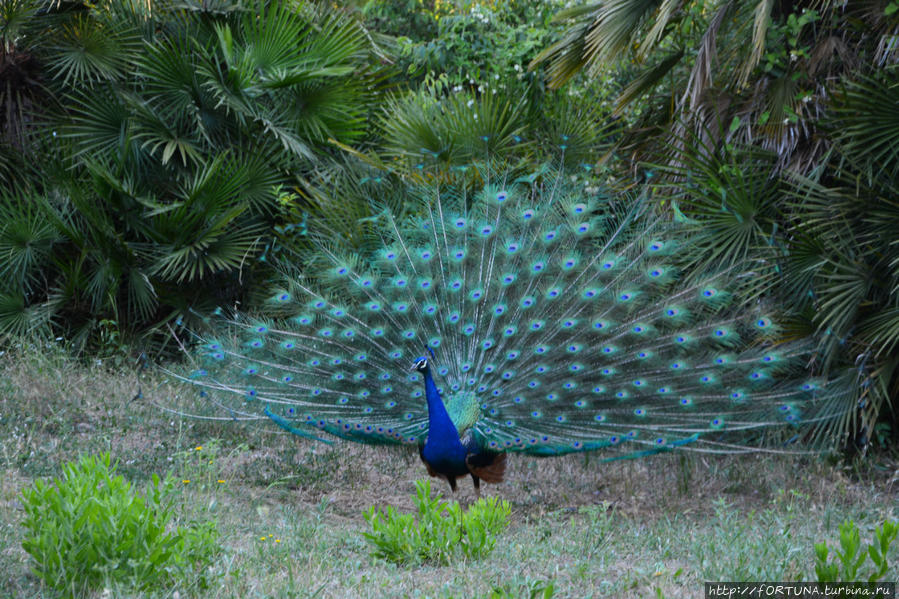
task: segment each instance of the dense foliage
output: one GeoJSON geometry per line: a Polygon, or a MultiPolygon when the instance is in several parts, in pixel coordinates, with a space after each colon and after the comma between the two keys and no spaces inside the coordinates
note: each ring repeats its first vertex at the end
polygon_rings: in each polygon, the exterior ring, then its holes
{"type": "Polygon", "coordinates": [[[101,344],[103,330],[139,333],[176,319],[191,306],[201,308],[243,300],[267,270],[259,263],[284,204],[291,200],[290,190],[327,158],[330,137],[348,144],[364,135],[374,70],[369,39],[356,20],[315,6],[259,2],[245,8],[236,5],[158,6],[115,0],[102,4],[7,2],[5,37],[8,59],[36,71],[13,100],[20,111],[6,110],[7,154],[16,146],[31,167],[25,174],[9,173],[0,199],[2,270],[0,333],[22,333],[47,320],[79,347],[101,344]]]}

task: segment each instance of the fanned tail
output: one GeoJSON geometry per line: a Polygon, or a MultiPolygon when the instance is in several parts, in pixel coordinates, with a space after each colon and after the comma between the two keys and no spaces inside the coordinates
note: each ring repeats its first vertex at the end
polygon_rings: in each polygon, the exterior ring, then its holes
{"type": "Polygon", "coordinates": [[[434,352],[434,378],[459,433],[470,431],[484,448],[546,456],[603,449],[634,457],[678,449],[721,453],[781,446],[792,438],[826,445],[822,424],[844,416],[846,386],[806,376],[811,349],[802,341],[777,344],[779,328],[761,304],[748,309],[733,300],[750,274],[733,267],[687,279],[677,266],[689,242],[677,226],[654,215],[646,202],[634,200],[630,206],[574,189],[555,178],[542,185],[490,181],[474,194],[439,187],[419,189],[417,216],[401,221],[387,214],[379,223],[383,243],[373,256],[345,256],[333,249],[324,230],[312,236],[328,266],[311,278],[293,281],[271,299],[280,320],[232,318],[218,340],[205,339],[199,349],[201,367],[187,379],[217,394],[215,400],[242,418],[268,417],[287,431],[321,440],[318,431],[363,443],[420,443],[428,432],[423,382],[408,366],[426,348],[434,352]]]}

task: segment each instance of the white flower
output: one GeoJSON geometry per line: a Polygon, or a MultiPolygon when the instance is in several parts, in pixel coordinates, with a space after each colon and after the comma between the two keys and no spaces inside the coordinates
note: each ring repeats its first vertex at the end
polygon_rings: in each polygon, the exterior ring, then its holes
{"type": "Polygon", "coordinates": [[[474,100],[473,99],[469,99],[467,103],[467,106],[470,107],[474,104],[474,100]]]}

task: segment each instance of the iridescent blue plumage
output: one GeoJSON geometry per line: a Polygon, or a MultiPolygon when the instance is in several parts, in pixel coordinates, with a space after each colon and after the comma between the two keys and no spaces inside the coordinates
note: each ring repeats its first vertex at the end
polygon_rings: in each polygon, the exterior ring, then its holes
{"type": "Polygon", "coordinates": [[[747,309],[738,302],[743,281],[753,275],[733,267],[685,276],[678,264],[691,243],[674,225],[653,215],[646,205],[635,201],[627,210],[608,198],[589,196],[556,180],[542,183],[489,182],[472,195],[436,186],[414,190],[409,200],[421,200],[414,217],[400,220],[387,215],[380,221],[381,246],[369,256],[346,255],[332,249],[331,232],[309,223],[310,234],[327,266],[273,293],[272,304],[284,318],[270,321],[236,317],[218,340],[206,340],[200,353],[204,364],[192,381],[217,392],[207,399],[237,419],[268,418],[297,434],[334,436],[365,443],[418,444],[429,469],[455,485],[455,477],[468,474],[489,481],[500,480],[508,451],[545,456],[600,449],[636,457],[673,449],[724,452],[755,450],[801,436],[819,442],[817,424],[842,416],[839,385],[807,377],[808,348],[801,342],[782,343],[773,317],[759,304],[747,309]],[[424,349],[433,350],[431,357],[415,359],[424,349]]]}

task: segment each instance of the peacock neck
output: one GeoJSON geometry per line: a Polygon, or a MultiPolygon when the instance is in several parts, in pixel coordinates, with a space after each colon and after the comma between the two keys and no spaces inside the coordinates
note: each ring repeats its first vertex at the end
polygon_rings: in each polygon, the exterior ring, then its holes
{"type": "Polygon", "coordinates": [[[459,434],[457,429],[449,415],[428,367],[424,371],[425,387],[429,418],[429,430],[428,443],[434,442],[440,440],[447,440],[459,442],[459,434]]]}

